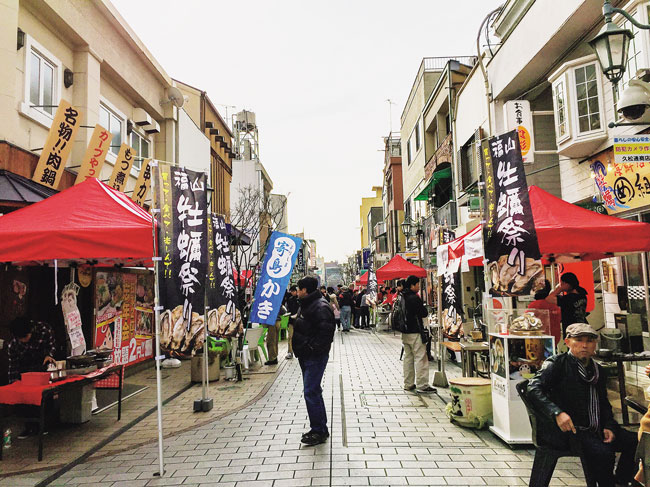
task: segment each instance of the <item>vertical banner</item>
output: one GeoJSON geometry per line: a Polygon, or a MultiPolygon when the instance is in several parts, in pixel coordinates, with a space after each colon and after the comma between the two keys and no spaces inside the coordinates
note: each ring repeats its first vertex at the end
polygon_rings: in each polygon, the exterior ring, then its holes
{"type": "Polygon", "coordinates": [[[40,157],[31,180],[57,190],[72,149],[75,136],[80,124],[82,112],[61,98],[54,118],[40,157]]]}
{"type": "Polygon", "coordinates": [[[212,336],[227,337],[239,336],[243,331],[243,325],[241,314],[236,305],[237,300],[232,262],[225,220],[222,216],[211,214],[209,218],[208,233],[209,238],[208,251],[208,280],[206,297],[207,301],[206,305],[208,309],[207,320],[208,331],[212,336]]]}
{"type": "Polygon", "coordinates": [[[160,254],[162,258],[162,271],[159,275],[160,303],[163,309],[161,316],[161,346],[167,350],[177,353],[190,353],[192,349],[202,347],[204,338],[204,320],[205,288],[208,266],[208,242],[206,180],[205,173],[196,172],[159,162],[159,180],[156,186],[160,188],[161,220],[159,230],[160,254]]]}
{"type": "Polygon", "coordinates": [[[117,190],[124,192],[136,154],[133,148],[124,143],[123,143],[120,148],[113,170],[112,174],[109,180],[109,186],[117,190]]]}
{"type": "Polygon", "coordinates": [[[265,257],[261,269],[261,274],[256,286],[254,300],[250,317],[251,322],[256,323],[274,325],[294,266],[302,243],[302,239],[279,232],[273,232],[271,236],[265,253],[265,257]]]}
{"type": "MultiPolygon", "coordinates": [[[[449,338],[458,339],[464,335],[462,324],[463,320],[462,315],[460,272],[451,270],[449,266],[442,276],[441,298],[443,335],[449,338]]],[[[445,244],[455,239],[455,233],[451,230],[441,227],[439,237],[439,244],[445,244]]]]}
{"type": "Polygon", "coordinates": [[[494,199],[496,203],[495,221],[490,235],[485,242],[485,253],[491,278],[492,286],[491,292],[495,295],[507,295],[512,296],[527,295],[544,287],[544,273],[533,217],[519,144],[518,131],[512,131],[489,140],[490,160],[494,182],[494,199]]]}
{"type": "Polygon", "coordinates": [[[504,117],[507,130],[517,130],[523,164],[534,163],[534,153],[535,147],[533,133],[533,126],[532,115],[530,107],[530,102],[527,100],[514,100],[505,102],[504,107],[504,117]]]}
{"type": "Polygon", "coordinates": [[[139,205],[143,207],[147,197],[150,188],[151,174],[151,170],[150,165],[151,159],[144,160],[137,180],[132,194],[132,200],[139,205]]]}
{"type": "Polygon", "coordinates": [[[483,240],[486,243],[492,237],[495,227],[497,215],[496,187],[493,172],[493,165],[490,153],[489,142],[485,140],[481,143],[481,147],[483,166],[483,172],[485,180],[485,200],[484,209],[483,240]]]}
{"type": "Polygon", "coordinates": [[[363,260],[363,269],[369,269],[370,249],[371,248],[363,248],[362,252],[363,260]]]}
{"type": "Polygon", "coordinates": [[[99,176],[107,154],[110,148],[110,144],[113,136],[108,130],[97,124],[94,129],[76,178],[75,185],[80,183],[89,178],[98,178],[99,176]]]}
{"type": "Polygon", "coordinates": [[[305,248],[304,243],[300,246],[298,253],[295,268],[297,274],[301,277],[306,274],[306,268],[304,255],[305,253],[305,248]]]}
{"type": "Polygon", "coordinates": [[[366,292],[368,301],[371,302],[375,302],[377,296],[378,286],[376,273],[374,267],[374,254],[371,253],[368,260],[368,283],[366,292]]]}

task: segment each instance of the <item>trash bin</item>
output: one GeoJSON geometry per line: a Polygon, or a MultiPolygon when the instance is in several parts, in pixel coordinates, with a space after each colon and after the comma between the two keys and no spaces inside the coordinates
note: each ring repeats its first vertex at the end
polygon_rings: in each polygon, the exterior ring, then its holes
{"type": "Polygon", "coordinates": [[[492,406],[491,383],[489,379],[474,377],[462,377],[449,380],[452,402],[446,406],[446,413],[452,422],[458,423],[459,425],[478,429],[484,428],[492,419],[492,406]]]}

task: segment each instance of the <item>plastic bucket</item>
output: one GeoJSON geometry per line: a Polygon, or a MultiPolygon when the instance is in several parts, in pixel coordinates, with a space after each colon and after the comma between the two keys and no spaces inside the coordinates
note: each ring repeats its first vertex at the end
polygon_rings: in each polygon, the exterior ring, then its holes
{"type": "Polygon", "coordinates": [[[234,379],[236,375],[236,369],[234,365],[227,365],[229,366],[224,366],[225,378],[226,380],[230,379],[234,379]]]}
{"type": "Polygon", "coordinates": [[[608,328],[600,330],[600,348],[612,350],[614,352],[622,352],[622,341],[623,335],[621,330],[617,328],[608,328]]]}
{"type": "Polygon", "coordinates": [[[481,429],[485,427],[492,418],[491,380],[487,379],[475,377],[462,377],[449,380],[452,402],[447,405],[446,412],[451,421],[459,424],[463,426],[481,429]]]}

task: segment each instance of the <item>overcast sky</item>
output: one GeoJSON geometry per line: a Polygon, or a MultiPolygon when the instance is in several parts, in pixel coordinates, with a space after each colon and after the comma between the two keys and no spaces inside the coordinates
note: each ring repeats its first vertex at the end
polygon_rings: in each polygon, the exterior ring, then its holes
{"type": "MultiPolygon", "coordinates": [[[[355,0],[228,1],[168,0],[111,0],[169,75],[206,91],[214,103],[255,111],[259,130],[261,160],[274,183],[274,192],[289,194],[289,231],[302,232],[317,241],[318,253],[328,260],[342,259],[360,248],[359,207],[362,197],[372,195],[371,186],[381,185],[383,164],[382,139],[390,131],[389,98],[395,103],[392,110],[392,131],[399,131],[401,114],[422,57],[476,55],[476,33],[484,16],[501,2],[493,0],[419,1],[355,0]]],[[[225,107],[217,106],[225,117],[225,107]]]]}

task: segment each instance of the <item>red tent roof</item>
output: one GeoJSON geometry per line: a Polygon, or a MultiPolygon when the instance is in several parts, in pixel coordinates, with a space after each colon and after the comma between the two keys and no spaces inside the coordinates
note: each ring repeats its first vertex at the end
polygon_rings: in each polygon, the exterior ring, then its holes
{"type": "Polygon", "coordinates": [[[84,182],[67,189],[42,201],[0,217],[0,262],[20,262],[60,260],[87,260],[133,262],[150,260],[153,253],[151,215],[124,195],[94,178],[90,178],[84,182]]]}
{"type": "MultiPolygon", "coordinates": [[[[368,274],[370,274],[366,271],[360,278],[355,281],[356,285],[367,286],[368,284],[368,274]]],[[[379,283],[384,281],[384,279],[380,279],[378,275],[377,278],[377,282],[379,283]]]]}
{"type": "Polygon", "coordinates": [[[395,255],[389,262],[377,270],[377,276],[381,281],[401,278],[405,278],[411,275],[414,275],[418,277],[426,277],[426,270],[407,261],[399,255],[395,255]]]}
{"type": "Polygon", "coordinates": [[[594,260],[605,258],[617,253],[628,253],[650,251],[650,224],[627,220],[612,216],[604,215],[577,206],[554,196],[536,186],[529,186],[530,201],[541,253],[546,259],[552,257],[559,261],[594,260]]]}

